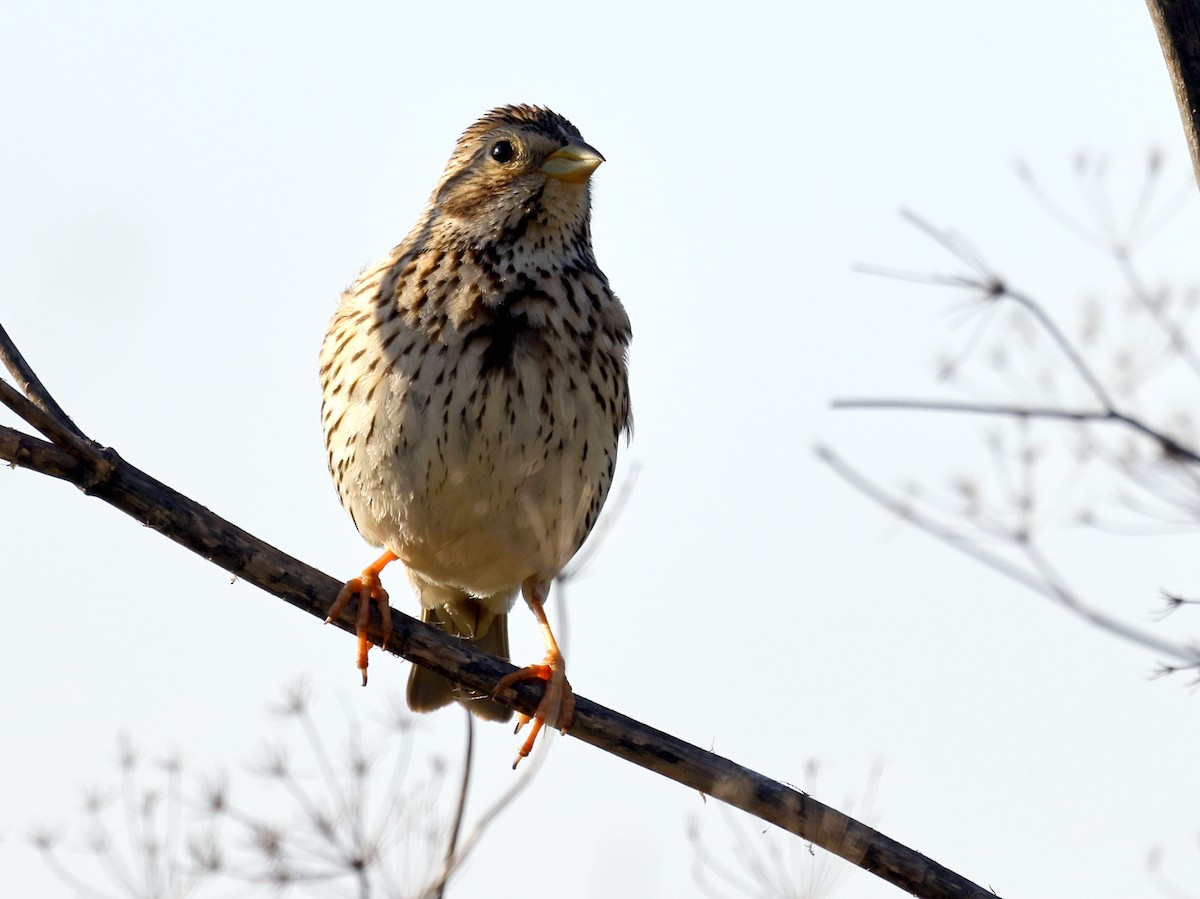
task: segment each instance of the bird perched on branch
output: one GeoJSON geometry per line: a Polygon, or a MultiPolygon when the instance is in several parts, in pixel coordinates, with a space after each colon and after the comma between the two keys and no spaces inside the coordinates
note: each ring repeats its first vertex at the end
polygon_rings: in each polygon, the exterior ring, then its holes
{"type": "MultiPolygon", "coordinates": [[[[544,607],[551,582],[579,549],[595,523],[611,485],[620,434],[631,426],[626,357],[631,332],[627,314],[594,259],[590,228],[590,177],[604,159],[567,119],[545,108],[519,105],[493,109],[463,133],[422,215],[403,242],[344,291],[321,350],[322,412],[329,467],[341,500],[363,537],[385,553],[345,586],[328,615],[332,621],[356,598],[359,665],[366,683],[371,601],[380,605],[384,634],[390,632],[390,612],[379,574],[391,561],[401,560],[420,600],[423,620],[507,660],[509,612],[519,591],[537,619],[546,644],[546,658],[501,680],[494,694],[520,679],[541,678],[547,686],[517,760],[528,754],[543,724],[567,728],[575,703],[544,607]]],[[[483,719],[507,720],[511,712],[492,698],[467,695],[439,673],[413,666],[407,700],[415,711],[430,711],[457,700],[483,719]]]]}

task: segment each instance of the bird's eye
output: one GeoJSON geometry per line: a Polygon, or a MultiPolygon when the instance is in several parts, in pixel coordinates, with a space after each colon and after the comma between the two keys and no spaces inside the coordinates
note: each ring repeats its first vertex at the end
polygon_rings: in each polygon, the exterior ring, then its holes
{"type": "Polygon", "coordinates": [[[492,147],[490,153],[492,159],[501,164],[505,164],[512,160],[514,153],[514,149],[511,142],[507,140],[499,140],[492,147]]]}

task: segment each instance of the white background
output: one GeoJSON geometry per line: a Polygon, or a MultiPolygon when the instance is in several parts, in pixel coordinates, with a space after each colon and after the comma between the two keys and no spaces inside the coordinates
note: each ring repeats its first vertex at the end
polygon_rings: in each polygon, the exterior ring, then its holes
{"type": "MultiPolygon", "coordinates": [[[[1197,702],[1182,680],[1152,680],[1153,654],[1104,634],[891,519],[840,483],[811,453],[820,439],[890,486],[986,468],[979,420],[900,413],[830,412],[834,396],[949,394],[933,377],[937,357],[964,348],[966,296],[853,273],[855,261],[951,271],[955,264],[896,216],[902,206],[966,233],[1003,272],[1073,324],[1086,294],[1110,300],[1120,292],[1112,267],[1038,208],[1013,171],[1023,158],[1055,195],[1074,203],[1073,161],[1080,150],[1109,159],[1116,205],[1129,207],[1151,146],[1165,150],[1169,193],[1194,190],[1170,85],[1144,5],[1055,0],[978,3],[489,3],[453,4],[48,3],[9,5],[0,34],[0,320],[80,427],[140,467],[285,550],[344,578],[374,558],[336,502],[321,449],[315,355],[339,291],[408,232],[461,131],[490,106],[542,102],[570,117],[608,160],[593,180],[596,255],[634,320],[632,368],[636,434],[621,463],[640,472],[629,504],[570,596],[568,667],[576,692],[768,774],[803,786],[807,761],[820,760],[816,797],[842,807],[868,793],[874,765],[882,765],[871,818],[882,831],[1007,897],[1157,896],[1144,863],[1157,846],[1177,881],[1200,883],[1197,702]]],[[[408,666],[376,655],[369,689],[358,689],[350,639],[226,574],[74,489],[22,471],[0,471],[0,731],[0,886],[5,896],[68,896],[26,842],[33,824],[71,821],[87,785],[114,780],[118,731],[157,756],[177,748],[190,774],[245,765],[278,729],[264,710],[302,675],[315,687],[331,747],[340,746],[347,712],[370,723],[401,695],[408,666]]],[[[712,852],[735,867],[735,833],[755,844],[781,839],[758,824],[730,826],[711,801],[568,739],[555,739],[536,781],[489,833],[450,891],[457,896],[696,896],[688,822],[696,819],[712,852]]],[[[1150,623],[1158,588],[1198,588],[1192,540],[1105,540],[1077,530],[1051,531],[1052,551],[1087,598],[1164,637],[1188,634],[1186,617],[1150,623]]],[[[1196,203],[1194,198],[1147,255],[1152,277],[1180,283],[1195,274],[1196,203]]],[[[510,783],[514,740],[504,727],[482,728],[473,813],[510,783]]],[[[416,751],[457,764],[462,721],[452,712],[420,720],[416,751]]],[[[511,629],[518,662],[541,656],[533,620],[518,606],[511,629]]],[[[898,890],[855,872],[838,895],[891,898],[898,890]]],[[[798,840],[779,841],[801,870],[814,863],[798,840]]],[[[394,605],[416,608],[392,573],[394,605]]],[[[1048,527],[1069,519],[1068,504],[1047,510],[1048,527]]]]}

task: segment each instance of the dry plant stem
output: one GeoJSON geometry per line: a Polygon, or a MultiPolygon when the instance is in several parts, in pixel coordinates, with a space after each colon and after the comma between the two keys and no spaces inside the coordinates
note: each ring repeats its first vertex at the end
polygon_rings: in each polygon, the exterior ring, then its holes
{"type": "Polygon", "coordinates": [[[902,216],[967,266],[973,274],[962,276],[916,275],[869,266],[856,266],[860,271],[908,280],[915,280],[940,286],[966,288],[980,291],[987,300],[994,301],[1007,299],[1025,309],[1045,331],[1105,410],[1116,413],[1115,407],[1106,389],[1070,341],[1040,304],[1032,297],[1011,288],[960,235],[939,229],[912,211],[902,210],[902,216]]]}
{"type": "MultiPolygon", "coordinates": [[[[798,791],[578,696],[571,736],[725,802],[799,836],[924,899],[961,899],[994,895],[943,866],[798,791]]],[[[0,430],[0,458],[17,467],[30,468],[70,482],[239,577],[322,620],[344,583],[278,550],[121,459],[114,451],[80,439],[69,452],[7,428],[0,430]]],[[[517,669],[475,649],[466,641],[456,639],[401,613],[394,613],[387,650],[444,675],[475,693],[490,694],[498,680],[517,669]]],[[[497,696],[524,715],[534,715],[542,690],[527,682],[518,682],[497,696]]],[[[372,609],[371,626],[377,642],[382,642],[379,611],[372,609]]],[[[344,615],[332,623],[350,634],[355,632],[355,623],[344,615]]]]}
{"type": "Polygon", "coordinates": [[[1012,290],[1002,285],[1002,294],[1029,312],[1049,335],[1104,408],[1115,414],[1115,408],[1107,391],[1054,321],[1045,311],[1039,303],[1026,295],[1012,290]]]}
{"type": "Polygon", "coordinates": [[[74,891],[79,896],[84,897],[97,894],[95,888],[74,875],[60,860],[54,848],[42,846],[38,848],[44,862],[55,877],[74,891]]]}
{"type": "Polygon", "coordinates": [[[1085,422],[1108,422],[1121,423],[1158,443],[1165,454],[1175,459],[1200,464],[1200,454],[1140,420],[1113,409],[1101,410],[1075,410],[1047,407],[893,398],[836,399],[831,405],[836,409],[888,409],[938,411],[974,414],[996,415],[1017,418],[1038,418],[1085,422]]]}
{"type": "Polygon", "coordinates": [[[1013,541],[1033,567],[1032,571],[1021,568],[1002,556],[990,552],[968,536],[916,511],[910,504],[889,494],[849,465],[828,447],[817,446],[816,455],[840,477],[865,496],[896,516],[946,544],[1029,589],[1051,599],[1100,628],[1159,653],[1184,662],[1190,667],[1200,666],[1200,649],[1174,644],[1129,626],[1085,604],[1078,595],[1068,589],[1031,541],[1013,541]]]}
{"type": "Polygon", "coordinates": [[[1183,327],[1171,319],[1166,313],[1163,304],[1155,299],[1144,283],[1131,261],[1129,252],[1125,247],[1113,246],[1109,251],[1130,288],[1131,294],[1141,308],[1153,321],[1165,337],[1171,350],[1179,355],[1180,359],[1187,365],[1194,375],[1200,376],[1200,358],[1187,338],[1183,327]]]}
{"type": "Polygon", "coordinates": [[[474,821],[470,830],[465,835],[460,833],[453,856],[448,857],[437,886],[439,886],[458,870],[487,831],[499,817],[533,781],[547,757],[547,752],[543,751],[533,756],[530,760],[511,780],[504,792],[474,821]]]}
{"type": "Polygon", "coordinates": [[[447,842],[443,868],[438,880],[432,890],[432,899],[443,899],[450,875],[457,868],[458,846],[471,779],[474,749],[474,717],[463,708],[462,712],[466,725],[466,736],[463,763],[463,769],[459,792],[456,803],[455,812],[447,842]]]}
{"type": "Polygon", "coordinates": [[[1200,3],[1195,0],[1146,0],[1165,59],[1179,109],[1197,181],[1200,183],[1200,3]]]}

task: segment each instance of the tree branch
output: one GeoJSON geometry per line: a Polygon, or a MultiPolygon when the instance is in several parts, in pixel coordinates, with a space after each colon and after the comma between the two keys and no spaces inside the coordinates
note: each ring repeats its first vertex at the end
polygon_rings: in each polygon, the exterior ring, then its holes
{"type": "MultiPolygon", "coordinates": [[[[62,448],[9,428],[0,428],[0,460],[65,480],[235,575],[323,621],[343,583],[279,550],[124,461],[114,450],[98,446],[75,428],[44,392],[41,401],[14,402],[9,406],[41,430],[43,425],[56,436],[73,432],[62,448]]],[[[995,895],[939,864],[801,792],[579,696],[571,736],[756,816],[836,854],[923,899],[971,899],[995,895]]],[[[467,641],[457,639],[394,610],[387,650],[447,676],[471,692],[487,694],[514,666],[478,651],[467,641]]],[[[523,714],[533,715],[540,697],[540,688],[523,680],[497,697],[523,714]]],[[[0,330],[0,357],[18,381],[28,385],[41,384],[0,330]]],[[[356,628],[348,613],[333,623],[352,635],[356,628]]],[[[372,608],[372,637],[380,644],[380,614],[372,608]]]]}
{"type": "Polygon", "coordinates": [[[847,483],[869,499],[896,516],[1002,575],[1043,596],[1051,599],[1101,629],[1183,663],[1188,667],[1200,667],[1200,647],[1172,643],[1130,626],[1085,603],[1078,595],[1068,589],[1028,538],[1022,541],[1013,540],[1033,566],[1033,571],[1020,567],[1008,559],[984,548],[968,536],[916,510],[909,504],[885,491],[847,463],[827,446],[816,446],[815,451],[818,458],[847,483]]]}
{"type": "Polygon", "coordinates": [[[66,414],[37,377],[2,326],[0,326],[0,361],[13,377],[19,390],[34,404],[62,426],[84,440],[84,435],[66,414]]]}
{"type": "Polygon", "coordinates": [[[24,467],[55,478],[72,481],[78,477],[81,465],[76,458],[51,444],[11,428],[0,426],[0,459],[9,463],[10,467],[24,467]]]}
{"type": "Polygon", "coordinates": [[[1146,0],[1165,59],[1179,109],[1196,178],[1200,184],[1200,3],[1195,0],[1146,0]]]}
{"type": "Polygon", "coordinates": [[[869,265],[856,265],[856,269],[862,272],[941,286],[973,289],[990,301],[1007,299],[1025,309],[1045,331],[1100,404],[1106,409],[1115,411],[1114,405],[1105,387],[1076,348],[1041,305],[1033,297],[1014,289],[985,261],[980,253],[961,235],[953,231],[940,229],[910,210],[902,210],[901,216],[925,233],[967,267],[971,274],[946,276],[913,273],[869,265]]]}
{"type": "Polygon", "coordinates": [[[1200,464],[1200,454],[1134,416],[1128,415],[1112,408],[1105,410],[1076,410],[1047,407],[931,400],[884,398],[837,399],[830,405],[835,409],[891,409],[937,411],[1005,416],[1015,418],[1033,418],[1054,419],[1081,422],[1110,422],[1121,423],[1158,443],[1164,454],[1176,460],[1200,464]]]}

